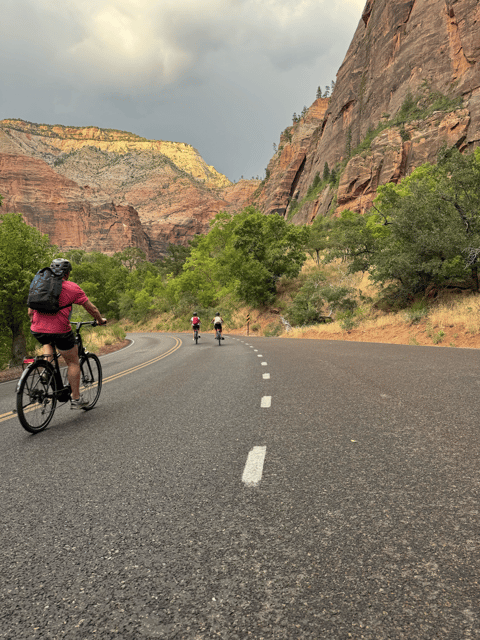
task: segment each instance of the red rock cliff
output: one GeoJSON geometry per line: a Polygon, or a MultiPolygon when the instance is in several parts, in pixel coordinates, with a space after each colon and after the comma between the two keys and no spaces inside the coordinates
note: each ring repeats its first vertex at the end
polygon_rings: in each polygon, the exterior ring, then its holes
{"type": "Polygon", "coordinates": [[[110,254],[128,247],[140,247],[148,256],[151,252],[149,240],[142,227],[137,213],[133,207],[115,205],[88,187],[79,187],[76,183],[57,174],[44,162],[27,156],[0,154],[0,192],[4,197],[2,207],[4,211],[22,213],[26,222],[49,236],[52,242],[63,249],[80,248],[88,251],[97,250],[110,254]]]}
{"type": "Polygon", "coordinates": [[[379,184],[398,180],[426,161],[434,162],[439,149],[444,142],[466,150],[480,144],[480,5],[478,0],[368,0],[355,34],[342,65],[338,72],[334,90],[321,123],[301,146],[288,141],[288,163],[277,156],[272,159],[270,178],[258,200],[263,212],[284,211],[294,195],[301,204],[293,218],[296,223],[309,222],[317,215],[325,214],[332,205],[338,212],[345,208],[363,211],[371,204],[379,184]],[[321,176],[326,163],[342,173],[337,193],[330,186],[313,201],[306,199],[307,193],[317,173],[321,176]],[[419,118],[411,117],[401,125],[395,125],[395,119],[410,99],[418,104],[419,118]],[[357,153],[353,152],[369,135],[372,140],[357,153]],[[439,105],[438,111],[428,113],[428,107],[436,104],[435,99],[439,105]]]}
{"type": "Polygon", "coordinates": [[[242,181],[240,186],[232,185],[227,178],[205,163],[196,150],[188,144],[143,139],[131,133],[94,127],[82,128],[42,125],[16,120],[0,121],[0,154],[2,158],[2,169],[0,173],[0,191],[5,199],[4,210],[21,212],[27,221],[49,235],[51,242],[66,248],[75,247],[112,253],[128,246],[142,247],[152,260],[165,253],[169,243],[184,244],[197,233],[206,233],[210,220],[222,209],[233,211],[242,209],[258,185],[258,181],[242,181]]]}

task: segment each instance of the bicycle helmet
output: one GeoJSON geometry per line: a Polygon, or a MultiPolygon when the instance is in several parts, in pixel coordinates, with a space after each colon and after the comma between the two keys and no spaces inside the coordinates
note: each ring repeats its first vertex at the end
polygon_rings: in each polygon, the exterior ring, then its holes
{"type": "Polygon", "coordinates": [[[53,271],[59,275],[67,275],[71,272],[72,268],[71,263],[67,259],[63,258],[57,258],[52,261],[50,267],[53,271]]]}

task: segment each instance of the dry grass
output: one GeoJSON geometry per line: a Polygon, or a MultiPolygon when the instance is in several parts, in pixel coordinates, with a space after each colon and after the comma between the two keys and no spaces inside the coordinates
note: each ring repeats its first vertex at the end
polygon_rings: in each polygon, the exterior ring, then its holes
{"type": "MultiPolygon", "coordinates": [[[[321,270],[326,276],[326,283],[351,287],[355,292],[359,307],[352,323],[338,322],[293,328],[288,331],[282,321],[282,313],[307,277],[319,267],[311,259],[306,262],[296,281],[280,281],[278,287],[278,307],[263,310],[238,307],[231,315],[225,326],[225,333],[255,336],[278,336],[284,338],[301,338],[327,340],[350,340],[417,345],[429,345],[467,347],[480,347],[480,296],[473,294],[444,294],[434,302],[425,302],[419,313],[409,309],[397,312],[381,311],[375,308],[372,301],[377,297],[378,290],[371,282],[367,274],[347,274],[347,265],[339,261],[326,266],[322,264],[321,270]],[[251,315],[248,328],[246,316],[251,315]]],[[[173,313],[163,313],[139,325],[124,325],[125,330],[144,331],[190,332],[189,317],[175,318],[173,313]]],[[[209,319],[202,319],[205,334],[210,330],[209,319]]]]}
{"type": "Polygon", "coordinates": [[[429,314],[429,319],[433,327],[444,329],[449,327],[462,326],[465,332],[473,335],[480,333],[480,297],[472,294],[461,299],[439,303],[438,306],[434,306],[429,314]]]}

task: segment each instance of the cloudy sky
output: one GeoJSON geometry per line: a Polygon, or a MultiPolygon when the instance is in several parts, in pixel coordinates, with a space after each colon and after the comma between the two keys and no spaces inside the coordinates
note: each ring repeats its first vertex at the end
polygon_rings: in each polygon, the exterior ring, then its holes
{"type": "Polygon", "coordinates": [[[365,0],[3,0],[0,21],[0,118],[19,118],[38,123],[101,127],[125,130],[150,139],[185,142],[194,146],[206,161],[234,182],[241,178],[264,177],[265,169],[282,130],[292,122],[292,116],[314,101],[317,89],[331,84],[343,60],[361,16],[365,0]]]}

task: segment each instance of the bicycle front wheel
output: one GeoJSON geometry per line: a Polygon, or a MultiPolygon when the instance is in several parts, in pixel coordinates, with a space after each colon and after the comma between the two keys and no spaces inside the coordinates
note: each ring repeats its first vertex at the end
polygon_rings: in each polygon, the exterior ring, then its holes
{"type": "Polygon", "coordinates": [[[37,360],[25,370],[17,386],[16,409],[21,424],[29,433],[38,433],[47,427],[54,415],[57,401],[54,367],[47,360],[37,360]]]}
{"type": "Polygon", "coordinates": [[[88,401],[88,405],[84,407],[84,410],[89,410],[93,408],[97,402],[101,392],[102,386],[102,369],[99,358],[95,354],[89,353],[81,357],[80,362],[81,375],[80,384],[80,392],[84,399],[88,401]]]}

